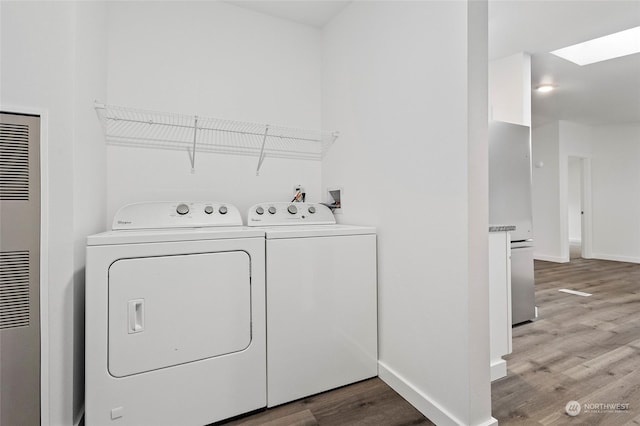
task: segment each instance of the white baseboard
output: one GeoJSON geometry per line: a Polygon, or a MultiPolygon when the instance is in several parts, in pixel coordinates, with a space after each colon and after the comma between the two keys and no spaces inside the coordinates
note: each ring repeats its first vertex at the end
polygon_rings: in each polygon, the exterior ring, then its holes
{"type": "MultiPolygon", "coordinates": [[[[378,361],[379,371],[379,377],[430,420],[438,425],[447,425],[456,426],[465,424],[458,419],[443,407],[431,399],[407,380],[382,362],[378,361]]],[[[488,420],[475,426],[495,426],[499,423],[491,416],[488,420]]]]}
{"type": "MultiPolygon", "coordinates": [[[[640,258],[636,257],[627,256],[613,255],[598,253],[592,253],[589,259],[596,259],[632,263],[640,263],[640,258]]],[[[534,253],[534,259],[544,261],[559,263],[565,263],[570,262],[568,258],[544,255],[545,254],[534,253]]]]}
{"type": "Polygon", "coordinates": [[[478,426],[498,426],[498,420],[492,417],[491,418],[484,422],[477,425],[478,426]]]}
{"type": "Polygon", "coordinates": [[[505,359],[501,359],[498,361],[492,362],[490,368],[491,366],[491,380],[492,382],[498,379],[505,377],[507,374],[507,365],[505,359]]]}
{"type": "Polygon", "coordinates": [[[634,257],[614,255],[592,253],[592,254],[591,258],[596,259],[615,261],[621,262],[634,263],[640,263],[640,258],[634,257]]]}
{"type": "Polygon", "coordinates": [[[558,263],[565,263],[569,262],[569,259],[567,258],[553,256],[543,255],[545,254],[534,253],[534,259],[539,260],[558,263]]]}

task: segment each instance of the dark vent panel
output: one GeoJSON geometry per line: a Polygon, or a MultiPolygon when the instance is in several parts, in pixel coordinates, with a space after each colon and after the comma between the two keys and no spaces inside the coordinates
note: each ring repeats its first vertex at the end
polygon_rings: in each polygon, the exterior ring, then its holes
{"type": "Polygon", "coordinates": [[[30,278],[29,267],[29,251],[14,251],[10,252],[0,252],[0,329],[29,326],[30,320],[30,306],[29,283],[30,278]]]}
{"type": "Polygon", "coordinates": [[[29,201],[29,126],[20,124],[0,123],[0,200],[9,201],[29,201]]]}
{"type": "Polygon", "coordinates": [[[27,425],[40,425],[41,363],[40,290],[41,193],[40,182],[40,131],[41,119],[36,116],[0,111],[0,359],[0,426],[27,425]]]}

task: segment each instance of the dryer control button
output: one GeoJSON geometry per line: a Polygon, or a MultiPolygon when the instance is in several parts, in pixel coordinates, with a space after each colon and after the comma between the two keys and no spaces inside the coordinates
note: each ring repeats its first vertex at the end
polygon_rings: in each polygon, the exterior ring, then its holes
{"type": "Polygon", "coordinates": [[[214,211],[213,207],[209,205],[207,205],[204,210],[206,214],[212,214],[214,211]]]}
{"type": "Polygon", "coordinates": [[[310,206],[308,209],[308,211],[310,214],[314,214],[316,212],[316,208],[314,206],[310,206]]]}
{"type": "Polygon", "coordinates": [[[276,208],[272,206],[268,208],[268,212],[271,214],[275,214],[276,212],[276,208]]]}
{"type": "Polygon", "coordinates": [[[263,215],[264,213],[264,208],[260,206],[256,208],[255,212],[259,215],[263,215]]]}
{"type": "Polygon", "coordinates": [[[176,209],[176,212],[181,215],[185,215],[185,214],[189,213],[189,208],[187,204],[179,204],[176,209]]]}
{"type": "Polygon", "coordinates": [[[228,210],[226,206],[221,206],[218,211],[219,211],[219,213],[224,215],[225,214],[229,211],[228,210]]]}
{"type": "Polygon", "coordinates": [[[298,210],[296,206],[292,204],[288,206],[288,209],[287,209],[290,214],[296,214],[298,210]]]}

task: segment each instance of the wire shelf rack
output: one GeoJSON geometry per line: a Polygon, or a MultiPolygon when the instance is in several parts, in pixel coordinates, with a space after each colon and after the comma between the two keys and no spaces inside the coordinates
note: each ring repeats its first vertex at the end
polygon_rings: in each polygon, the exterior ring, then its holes
{"type": "Polygon", "coordinates": [[[164,112],[158,112],[104,104],[96,102],[95,107],[104,129],[107,143],[116,145],[188,151],[192,170],[195,170],[196,152],[208,152],[228,154],[258,156],[257,176],[266,157],[314,160],[321,160],[339,135],[338,131],[331,133],[278,126],[164,112]]]}

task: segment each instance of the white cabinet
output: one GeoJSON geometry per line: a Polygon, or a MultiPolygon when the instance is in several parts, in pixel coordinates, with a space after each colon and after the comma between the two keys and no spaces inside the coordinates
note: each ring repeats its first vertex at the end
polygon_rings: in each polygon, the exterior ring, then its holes
{"type": "Polygon", "coordinates": [[[510,232],[489,232],[489,274],[490,296],[490,351],[491,377],[492,381],[507,375],[506,362],[502,357],[512,352],[511,297],[510,232]]]}

